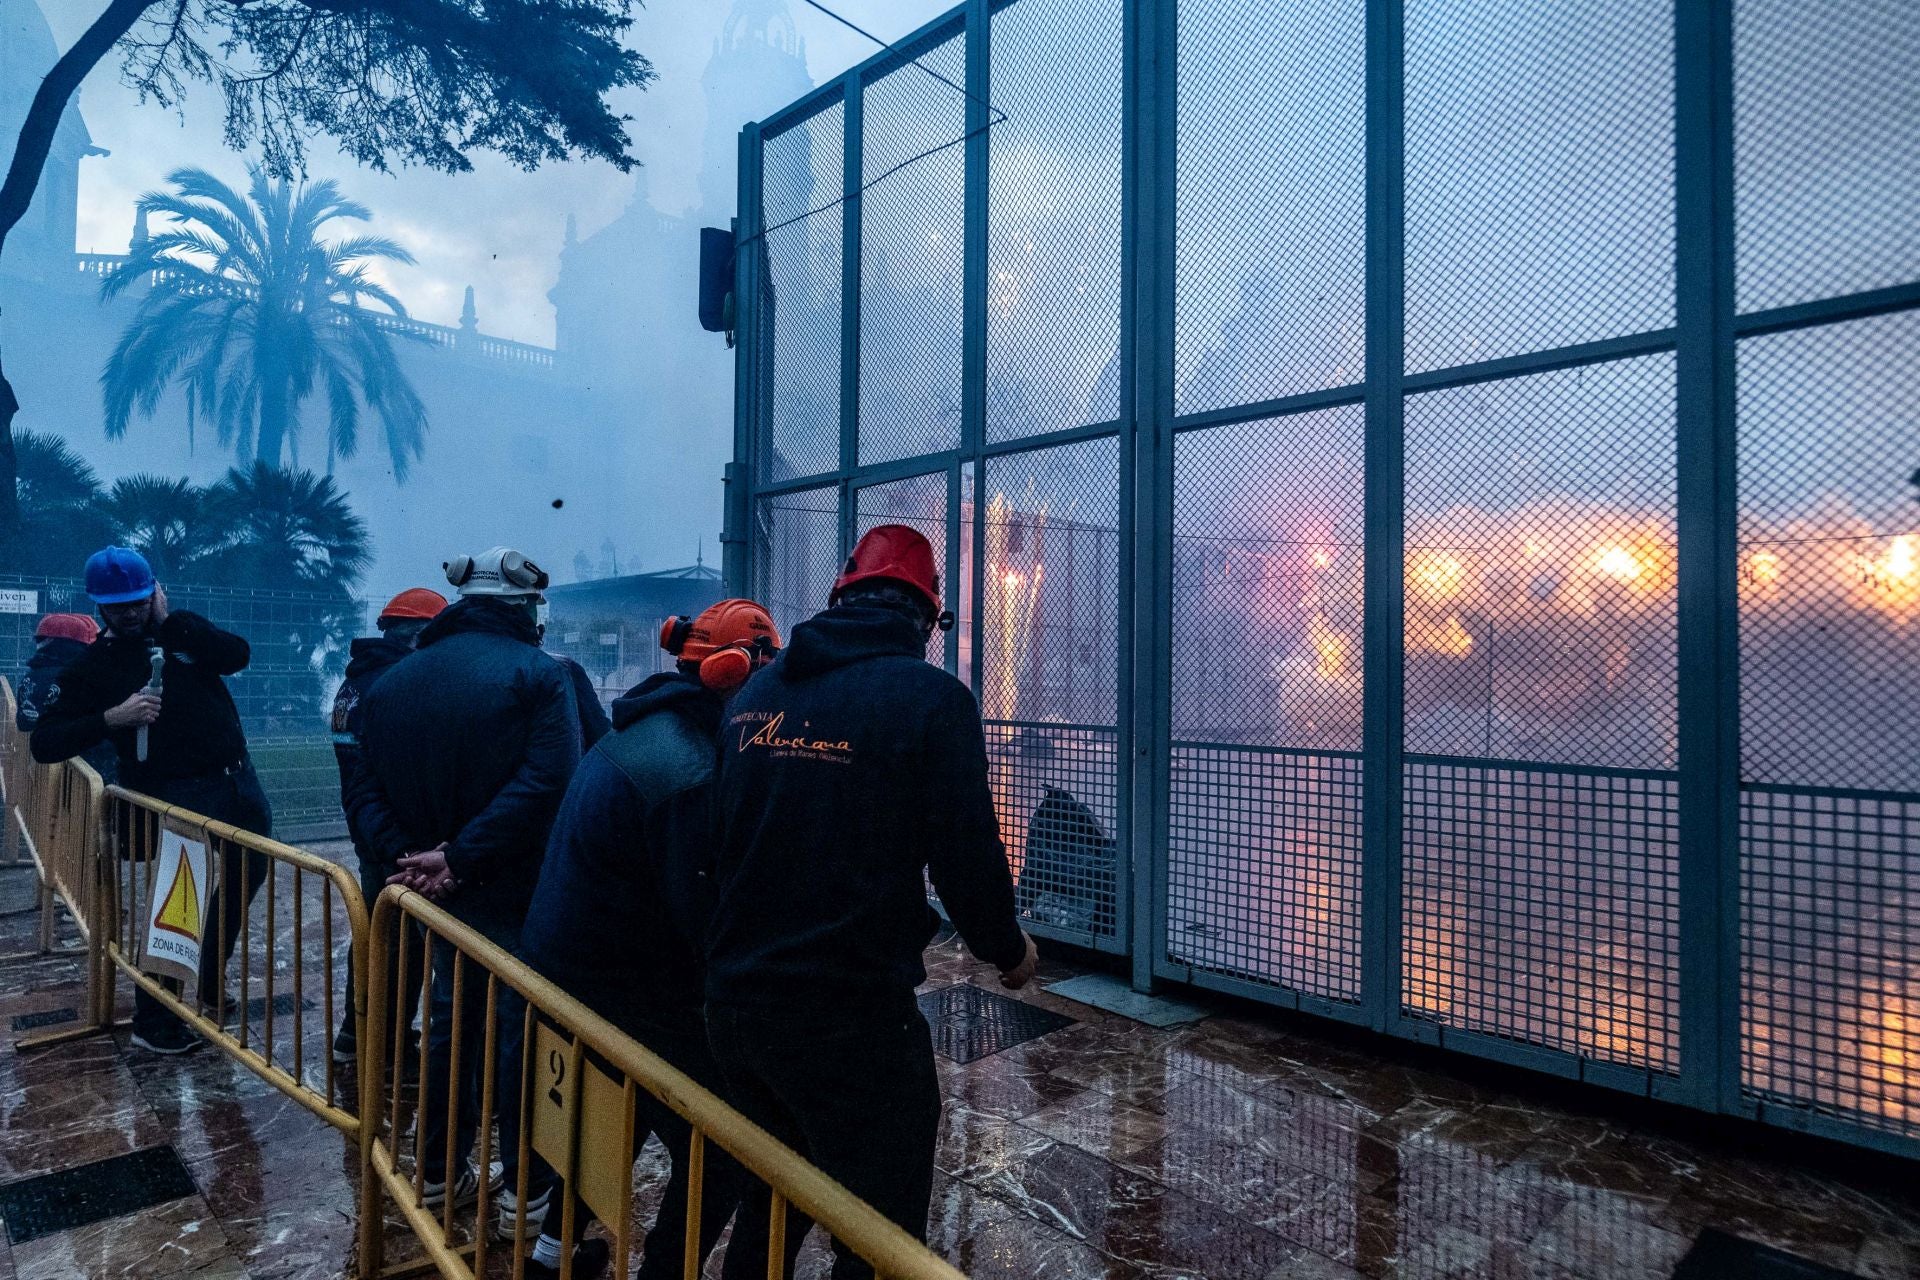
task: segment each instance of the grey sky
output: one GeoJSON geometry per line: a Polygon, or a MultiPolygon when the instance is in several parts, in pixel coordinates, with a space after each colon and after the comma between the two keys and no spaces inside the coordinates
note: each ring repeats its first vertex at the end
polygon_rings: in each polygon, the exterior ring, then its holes
{"type": "MultiPolygon", "coordinates": [[[[447,324],[457,319],[464,285],[474,285],[484,331],[544,345],[553,341],[553,311],[545,296],[555,279],[566,216],[576,214],[583,237],[616,217],[644,182],[662,212],[680,212],[696,205],[706,109],[699,78],[731,0],[658,0],[637,14],[630,42],[652,59],[660,78],[648,92],[624,95],[618,103],[632,118],[634,152],[646,168],[626,177],[605,165],[566,164],[526,174],[491,156],[475,156],[475,173],[458,177],[414,170],[385,175],[359,168],[323,139],[310,152],[309,172],[334,178],[374,210],[377,229],[400,240],[418,258],[418,267],[393,271],[392,282],[414,315],[447,324]]],[[[77,250],[124,252],[137,194],[160,185],[169,169],[185,164],[200,165],[235,180],[245,160],[220,141],[221,104],[218,92],[201,86],[178,113],[143,104],[120,82],[117,59],[97,69],[83,85],[80,106],[96,144],[112,153],[83,164],[77,250]]],[[[877,51],[875,46],[797,0],[790,4],[816,83],[877,51]]],[[[899,38],[951,6],[943,0],[833,0],[836,10],[885,39],[899,38]]],[[[58,42],[68,47],[100,8],[99,0],[40,0],[58,42]]]]}

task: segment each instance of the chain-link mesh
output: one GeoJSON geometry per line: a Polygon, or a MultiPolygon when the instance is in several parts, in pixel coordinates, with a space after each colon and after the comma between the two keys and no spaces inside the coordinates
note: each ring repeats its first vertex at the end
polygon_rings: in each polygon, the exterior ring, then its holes
{"type": "Polygon", "coordinates": [[[1673,767],[1677,728],[1674,370],[1670,356],[1653,357],[1409,396],[1406,407],[1405,740],[1409,752],[1640,768],[1673,767]]]}
{"type": "Polygon", "coordinates": [[[1364,373],[1364,10],[1345,0],[1315,0],[1279,6],[1256,0],[1184,0],[1179,9],[1176,289],[1176,411],[1189,413],[1359,382],[1364,373]]]}
{"type": "Polygon", "coordinates": [[[1176,742],[1173,748],[1167,891],[1167,951],[1174,962],[1336,1000],[1356,1001],[1360,996],[1361,764],[1358,756],[1176,742]]]}
{"type": "Polygon", "coordinates": [[[1678,903],[1677,785],[1668,776],[1574,773],[1537,768],[1408,762],[1404,785],[1402,1004],[1414,1016],[1598,1059],[1664,1071],[1677,1071],[1678,903]]]}
{"type": "MultiPolygon", "coordinates": [[[[855,539],[877,526],[889,524],[906,525],[922,533],[932,545],[935,569],[944,579],[947,550],[947,512],[948,482],[946,473],[934,473],[862,488],[855,493],[855,539]]],[[[928,644],[928,659],[941,666],[946,634],[936,630],[928,644]]],[[[943,600],[951,597],[951,584],[942,582],[943,600]]]]}
{"type": "Polygon", "coordinates": [[[1747,789],[1741,794],[1743,1019],[1741,1037],[1743,1086],[1750,1096],[1840,1116],[1872,1128],[1911,1132],[1920,1129],[1920,800],[1786,790],[1747,789]]]}
{"type": "Polygon", "coordinates": [[[1920,314],[1903,314],[1743,340],[1739,348],[1739,407],[1742,774],[1751,781],[1920,792],[1920,680],[1914,679],[1920,596],[1920,491],[1907,482],[1920,462],[1920,434],[1913,427],[1920,390],[1920,314]]]}
{"type": "Polygon", "coordinates": [[[1427,370],[1668,326],[1674,317],[1673,4],[1668,0],[1496,0],[1467,6],[1445,0],[1408,0],[1406,18],[1406,367],[1427,370]]]}
{"type": "Polygon", "coordinates": [[[1920,453],[1908,424],[1920,385],[1911,355],[1920,339],[1920,317],[1908,313],[1750,339],[1739,348],[1740,575],[1741,633],[1742,823],[1743,1082],[1750,1093],[1893,1130],[1920,1126],[1920,905],[1920,702],[1912,640],[1920,620],[1920,508],[1908,479],[1920,453]]]}
{"type": "Polygon", "coordinates": [[[1920,204],[1920,112],[1915,109],[1915,76],[1920,63],[1920,6],[1901,0],[1835,0],[1813,5],[1791,0],[1740,0],[1735,6],[1735,139],[1738,302],[1744,312],[1920,280],[1920,230],[1913,213],[1920,204]]]}
{"type": "Polygon", "coordinates": [[[1359,996],[1361,647],[1363,570],[1363,414],[1356,406],[1181,434],[1176,441],[1173,594],[1173,749],[1168,879],[1168,952],[1178,962],[1335,999],[1359,996]]]}
{"type": "Polygon", "coordinates": [[[1109,940],[1118,929],[1117,882],[1117,735],[1114,730],[995,721],[986,724],[987,757],[999,824],[1015,881],[1016,903],[1025,919],[1071,933],[1109,940]]]}
{"type": "Polygon", "coordinates": [[[769,482],[834,470],[840,463],[840,383],[843,246],[841,207],[825,208],[842,195],[844,163],[844,106],[838,102],[763,142],[762,214],[766,228],[763,314],[771,317],[764,330],[761,377],[770,387],[763,404],[761,478],[769,482]]]}
{"type": "Polygon", "coordinates": [[[963,137],[967,129],[966,38],[955,34],[870,83],[864,93],[862,182],[874,183],[861,198],[861,331],[859,460],[865,465],[954,448],[959,442],[961,414],[965,149],[955,145],[919,159],[876,182],[905,161],[963,137]]]}
{"type": "Polygon", "coordinates": [[[826,607],[826,600],[841,565],[839,499],[837,487],[826,487],[760,499],[756,504],[753,536],[754,598],[766,606],[782,638],[790,635],[793,625],[805,620],[826,607]]]}
{"type": "MultiPolygon", "coordinates": [[[[241,719],[250,755],[271,802],[279,829],[331,826],[341,823],[340,788],[328,721],[331,694],[344,670],[348,641],[366,632],[370,619],[362,601],[316,593],[167,584],[170,607],[196,612],[249,641],[250,659],[247,669],[224,679],[241,719]]],[[[96,613],[78,579],[0,576],[0,589],[23,611],[0,613],[0,665],[16,685],[34,649],[33,633],[40,617],[49,612],[96,613]]]]}
{"type": "Polygon", "coordinates": [[[985,486],[986,546],[981,699],[988,720],[1041,721],[1107,726],[1116,720],[1119,566],[1117,441],[1107,438],[987,460],[985,486]]]}
{"type": "Polygon", "coordinates": [[[1116,418],[1119,414],[1122,7],[1107,0],[1021,0],[997,11],[992,20],[992,103],[1008,117],[990,130],[990,154],[987,319],[986,434],[994,442],[1116,418]]]}
{"type": "Polygon", "coordinates": [[[1110,937],[1116,932],[1115,852],[1119,566],[1117,440],[1107,438],[988,460],[983,488],[986,553],[980,691],[1001,823],[1028,917],[1064,929],[1110,937]]]}
{"type": "MultiPolygon", "coordinates": [[[[1410,396],[1406,407],[1405,742],[1410,753],[1649,770],[1673,767],[1677,727],[1674,373],[1671,357],[1661,356],[1410,396]]],[[[1677,918],[1674,784],[1669,780],[1433,762],[1409,763],[1404,784],[1404,903],[1406,1006],[1417,1015],[1606,1059],[1672,1069],[1671,1019],[1677,918]]]]}

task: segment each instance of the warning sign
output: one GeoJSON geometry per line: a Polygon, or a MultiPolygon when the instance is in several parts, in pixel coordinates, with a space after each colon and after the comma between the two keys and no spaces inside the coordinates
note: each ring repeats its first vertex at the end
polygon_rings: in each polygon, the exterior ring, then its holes
{"type": "Polygon", "coordinates": [[[163,829],[154,878],[141,968],[152,975],[190,981],[198,980],[205,911],[210,892],[208,849],[203,833],[176,828],[170,821],[163,829]]]}

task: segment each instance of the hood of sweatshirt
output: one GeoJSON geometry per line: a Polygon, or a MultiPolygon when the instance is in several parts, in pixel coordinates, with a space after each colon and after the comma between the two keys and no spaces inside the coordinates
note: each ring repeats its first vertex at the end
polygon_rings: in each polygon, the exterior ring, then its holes
{"type": "Polygon", "coordinates": [[[786,679],[806,679],[869,658],[888,656],[925,657],[928,642],[910,614],[903,610],[867,604],[837,606],[793,627],[788,645],[778,660],[786,679]]]}

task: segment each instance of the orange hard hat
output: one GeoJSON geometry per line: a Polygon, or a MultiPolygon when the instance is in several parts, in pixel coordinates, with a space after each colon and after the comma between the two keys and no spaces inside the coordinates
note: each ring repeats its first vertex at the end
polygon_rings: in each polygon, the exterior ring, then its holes
{"type": "Polygon", "coordinates": [[[941,610],[940,581],[931,544],[925,536],[907,525],[889,524],[875,527],[862,536],[834,584],[828,600],[829,605],[836,604],[845,589],[861,581],[883,579],[901,584],[921,594],[937,614],[941,610]]]}
{"type": "Polygon", "coordinates": [[[83,644],[91,644],[97,639],[99,627],[92,617],[77,613],[53,613],[44,616],[37,625],[34,635],[35,640],[58,638],[73,640],[83,644]]]}
{"type": "Polygon", "coordinates": [[[447,607],[447,599],[431,589],[415,587],[402,591],[387,602],[378,617],[376,625],[384,626],[389,620],[431,620],[447,607]]]}
{"type": "Polygon", "coordinates": [[[681,662],[697,664],[700,681],[707,688],[723,692],[739,687],[757,668],[771,661],[782,643],[768,611],[754,601],[735,598],[713,604],[696,617],[679,616],[665,620],[660,629],[660,645],[681,662]]]}

